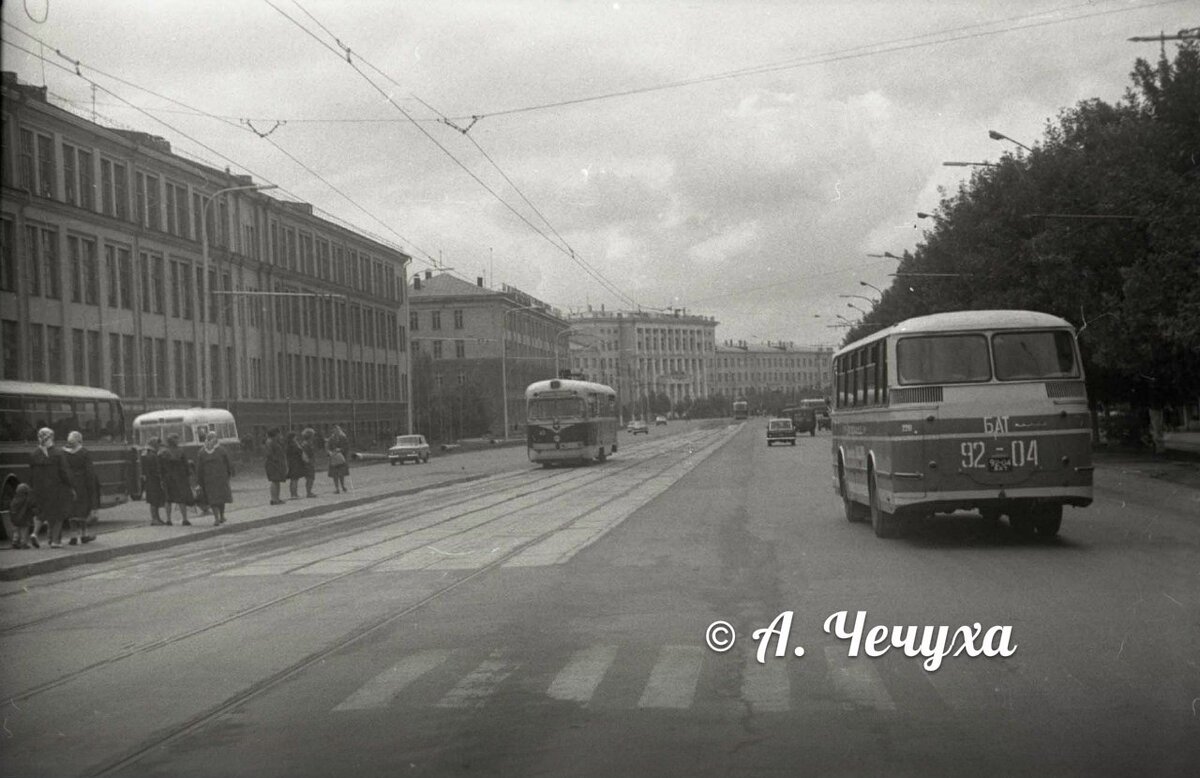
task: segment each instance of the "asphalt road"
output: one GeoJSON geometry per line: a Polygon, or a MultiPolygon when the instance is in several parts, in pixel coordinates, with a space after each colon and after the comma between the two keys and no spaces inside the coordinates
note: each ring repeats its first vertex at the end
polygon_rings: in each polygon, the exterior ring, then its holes
{"type": "Polygon", "coordinates": [[[620,453],[601,466],[544,470],[530,466],[519,449],[493,452],[485,479],[313,518],[19,582],[0,592],[4,712],[2,775],[506,775],[1194,775],[1200,762],[1200,523],[1187,506],[1109,478],[1088,510],[1067,510],[1060,539],[1026,542],[975,516],[939,517],[912,525],[900,540],[878,540],[866,524],[848,524],[830,487],[829,434],[768,448],[761,419],[742,425],[672,425],[632,440],[622,432],[620,453]],[[873,657],[823,628],[840,611],[852,625],[859,610],[870,627],[978,628],[935,672],[897,647],[873,657]],[[783,657],[772,639],[759,663],[753,631],[786,621],[792,613],[783,657]],[[706,646],[706,627],[728,621],[737,639],[722,653],[706,646]]]}

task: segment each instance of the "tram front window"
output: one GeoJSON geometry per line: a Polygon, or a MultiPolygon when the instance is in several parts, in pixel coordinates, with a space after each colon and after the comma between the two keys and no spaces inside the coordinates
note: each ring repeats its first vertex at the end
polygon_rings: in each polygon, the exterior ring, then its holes
{"type": "Polygon", "coordinates": [[[584,404],[580,398],[570,397],[568,398],[550,398],[536,399],[529,402],[528,417],[531,420],[549,420],[560,418],[578,417],[583,415],[584,404]]]}

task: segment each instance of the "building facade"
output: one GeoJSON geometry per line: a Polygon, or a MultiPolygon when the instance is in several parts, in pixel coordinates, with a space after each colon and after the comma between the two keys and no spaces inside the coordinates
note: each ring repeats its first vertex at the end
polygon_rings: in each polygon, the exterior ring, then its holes
{"type": "Polygon", "coordinates": [[[710,396],[714,391],[712,366],[716,352],[715,339],[716,320],[711,317],[689,314],[683,310],[664,312],[591,310],[569,316],[572,370],[617,389],[619,402],[627,414],[647,415],[651,396],[666,396],[673,408],[685,406],[694,400],[710,396]]]}
{"type": "Polygon", "coordinates": [[[776,398],[788,403],[807,397],[829,397],[832,390],[832,360],[833,348],[825,346],[799,347],[789,342],[753,344],[742,341],[726,341],[717,346],[714,360],[713,385],[715,391],[730,399],[776,398]]]}
{"type": "Polygon", "coordinates": [[[557,309],[507,284],[496,290],[485,287],[481,277],[474,284],[445,273],[426,271],[423,277],[414,274],[410,297],[409,323],[414,369],[414,409],[417,430],[442,440],[483,435],[502,437],[522,434],[525,421],[525,387],[534,382],[555,376],[557,369],[569,367],[565,334],[569,326],[557,309]]]}
{"type": "Polygon", "coordinates": [[[404,428],[409,368],[402,317],[408,255],[313,214],[312,205],[277,200],[258,190],[254,181],[173,154],[169,142],[148,134],[107,128],[46,102],[45,89],[21,84],[12,73],[3,73],[0,176],[0,376],[9,379],[92,385],[120,394],[130,417],[145,410],[209,404],[233,411],[243,437],[260,438],[268,426],[326,428],[341,423],[361,447],[404,428]]]}

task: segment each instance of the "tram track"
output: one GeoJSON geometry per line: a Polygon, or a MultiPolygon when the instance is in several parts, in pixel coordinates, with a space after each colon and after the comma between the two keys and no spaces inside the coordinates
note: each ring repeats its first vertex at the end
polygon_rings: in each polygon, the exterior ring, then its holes
{"type": "MultiPolygon", "coordinates": [[[[12,704],[24,702],[101,669],[138,655],[167,648],[263,611],[292,601],[331,585],[365,574],[414,550],[407,548],[342,573],[331,575],[294,591],[245,607],[174,634],[129,646],[54,678],[2,698],[12,704]]],[[[608,497],[604,502],[581,513],[564,524],[553,527],[514,547],[456,581],[432,593],[415,604],[361,626],[329,647],[296,663],[286,675],[274,675],[250,687],[258,694],[323,657],[333,653],[487,571],[492,570],[556,533],[575,524],[596,510],[620,498],[674,467],[698,449],[710,453],[724,440],[724,435],[719,432],[698,436],[693,449],[683,456],[671,457],[623,490],[608,497]]],[[[557,490],[555,498],[583,489],[601,479],[641,467],[661,452],[656,447],[650,450],[638,449],[647,456],[625,462],[615,470],[609,464],[602,471],[590,468],[571,472],[564,478],[554,478],[556,472],[534,471],[541,477],[532,481],[531,485],[548,480],[553,482],[515,495],[507,495],[493,503],[457,513],[433,524],[399,533],[396,538],[459,520],[465,516],[546,491],[557,490]]],[[[521,509],[517,508],[417,547],[422,548],[509,518],[521,509]]],[[[181,579],[134,594],[119,595],[113,602],[183,584],[181,579]]],[[[215,715],[249,697],[237,695],[237,701],[223,704],[215,715]]],[[[396,521],[394,516],[379,519],[379,523],[396,521]]],[[[244,566],[245,558],[227,567],[244,566]]],[[[43,618],[40,623],[68,614],[43,618]]],[[[487,494],[472,499],[485,499],[487,494]]],[[[202,575],[214,575],[213,570],[202,575]]]]}
{"type": "MultiPolygon", "coordinates": [[[[229,553],[229,546],[190,548],[151,560],[132,558],[126,563],[109,564],[102,572],[106,575],[119,575],[145,568],[148,577],[159,574],[171,577],[159,584],[53,611],[21,622],[0,627],[0,638],[67,616],[188,584],[275,554],[278,549],[296,543],[296,539],[313,535],[314,525],[290,523],[270,528],[277,530],[266,536],[248,539],[238,547],[239,557],[216,567],[211,566],[211,560],[227,560],[229,553]],[[180,575],[180,569],[187,566],[203,567],[195,573],[180,575]]],[[[545,482],[547,478],[585,478],[598,472],[589,468],[547,471],[539,468],[513,471],[483,477],[468,484],[467,489],[486,488],[482,491],[463,495],[449,503],[442,503],[445,489],[458,487],[433,486],[418,493],[417,501],[412,501],[413,494],[365,498],[362,502],[311,518],[320,520],[317,526],[323,533],[335,533],[352,527],[356,533],[368,532],[386,524],[411,520],[435,505],[440,509],[465,504],[500,490],[512,488],[511,481],[545,482]],[[386,513],[395,501],[404,501],[401,514],[386,513]],[[381,514],[363,525],[362,519],[373,514],[381,514]]],[[[90,569],[34,588],[41,589],[66,585],[96,577],[98,572],[90,569]]],[[[651,457],[678,443],[678,439],[667,439],[648,449],[651,457]]],[[[299,550],[314,548],[328,542],[321,537],[292,546],[299,550]]],[[[0,593],[0,598],[28,595],[31,587],[0,593]]],[[[610,466],[603,473],[613,472],[610,466]]]]}

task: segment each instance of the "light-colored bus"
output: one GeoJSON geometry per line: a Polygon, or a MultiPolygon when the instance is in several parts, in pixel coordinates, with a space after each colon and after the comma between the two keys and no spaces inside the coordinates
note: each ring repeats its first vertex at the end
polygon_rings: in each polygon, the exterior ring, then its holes
{"type": "Polygon", "coordinates": [[[572,379],[552,379],[533,383],[526,389],[527,417],[527,452],[530,461],[542,463],[543,467],[565,462],[605,461],[608,455],[617,451],[618,410],[616,391],[607,385],[572,379]]]}
{"type": "Polygon", "coordinates": [[[156,438],[165,444],[168,434],[179,435],[180,446],[192,457],[201,447],[209,431],[216,431],[222,447],[238,451],[241,445],[234,417],[230,411],[218,408],[193,407],[184,409],[169,409],[146,412],[136,417],[133,422],[133,437],[138,446],[145,447],[151,439],[156,438]]]}
{"type": "Polygon", "coordinates": [[[3,513],[3,525],[6,536],[11,537],[8,509],[17,486],[27,479],[30,455],[37,444],[37,430],[46,426],[55,432],[55,446],[63,447],[71,430],[83,434],[85,448],[91,453],[101,485],[101,505],[106,506],[121,503],[140,496],[137,452],[127,439],[122,399],[110,391],[84,386],[2,380],[0,384],[0,509],[3,513]]]}
{"type": "Polygon", "coordinates": [[[735,400],[732,404],[733,419],[738,420],[743,420],[748,418],[748,402],[745,400],[735,400]]]}
{"type": "Polygon", "coordinates": [[[994,520],[1005,514],[1016,534],[1054,536],[1060,529],[1063,505],[1086,507],[1092,500],[1091,428],[1082,366],[1072,326],[1061,318],[1038,312],[1000,310],[951,312],[910,319],[843,347],[834,356],[834,405],[831,413],[834,488],[843,500],[846,517],[853,522],[870,518],[877,536],[893,536],[902,517],[973,509],[994,520]]]}

